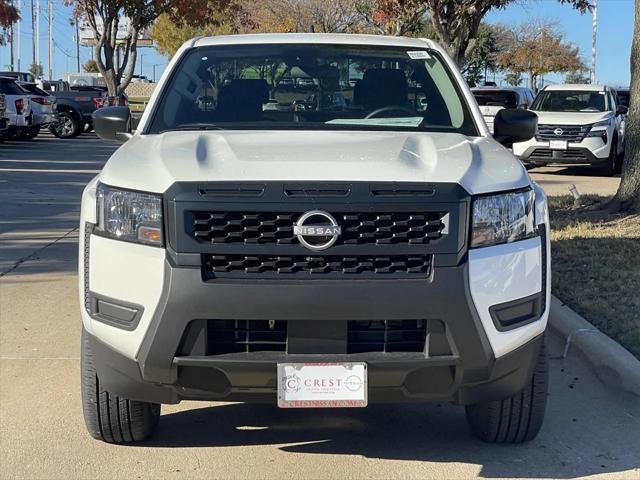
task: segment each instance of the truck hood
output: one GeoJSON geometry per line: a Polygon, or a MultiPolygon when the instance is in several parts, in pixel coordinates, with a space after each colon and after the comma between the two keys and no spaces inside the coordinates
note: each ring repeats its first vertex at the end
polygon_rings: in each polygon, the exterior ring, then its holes
{"type": "Polygon", "coordinates": [[[154,135],[135,135],[115,152],[100,175],[100,181],[111,186],[161,193],[176,181],[348,181],[448,182],[459,184],[472,194],[518,188],[530,185],[530,180],[523,166],[511,153],[492,139],[485,137],[468,137],[457,134],[443,133],[300,131],[222,131],[188,132],[181,131],[154,135]]]}
{"type": "Polygon", "coordinates": [[[592,113],[588,112],[557,112],[535,111],[534,112],[538,117],[538,124],[571,125],[583,125],[592,124],[611,116],[611,112],[596,112],[592,113]]]}

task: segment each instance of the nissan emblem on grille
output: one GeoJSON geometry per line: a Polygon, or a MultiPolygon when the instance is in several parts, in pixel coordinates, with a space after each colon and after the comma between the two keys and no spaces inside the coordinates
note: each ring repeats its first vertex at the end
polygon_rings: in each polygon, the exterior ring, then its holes
{"type": "Polygon", "coordinates": [[[557,128],[554,130],[554,134],[557,136],[562,136],[564,132],[562,128],[557,128]]]}
{"type": "Polygon", "coordinates": [[[333,216],[326,212],[319,210],[312,210],[303,214],[294,225],[293,231],[302,245],[311,250],[317,251],[324,250],[332,246],[337,240],[341,232],[341,228],[333,216]]]}

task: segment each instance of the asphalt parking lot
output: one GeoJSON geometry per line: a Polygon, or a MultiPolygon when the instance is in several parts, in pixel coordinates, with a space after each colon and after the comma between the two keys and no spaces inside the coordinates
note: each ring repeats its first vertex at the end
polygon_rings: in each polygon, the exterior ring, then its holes
{"type": "MultiPolygon", "coordinates": [[[[45,135],[29,143],[8,142],[0,145],[0,478],[343,478],[466,478],[478,476],[500,478],[574,478],[587,476],[640,479],[640,404],[633,398],[605,389],[572,350],[566,359],[560,358],[563,346],[558,338],[550,337],[551,383],[546,421],[540,436],[529,444],[517,446],[485,445],[468,435],[463,409],[446,405],[376,406],[361,410],[288,411],[269,406],[203,402],[189,402],[164,408],[158,435],[144,446],[111,446],[92,440],[85,432],[81,410],[79,380],[79,342],[80,328],[76,270],[79,200],[83,185],[99,170],[115,147],[87,134],[74,140],[61,141],[45,135]]],[[[544,188],[564,190],[573,182],[586,194],[591,185],[604,185],[604,180],[573,169],[534,171],[544,188]]],[[[607,179],[606,193],[614,193],[616,179],[607,179]]]]}

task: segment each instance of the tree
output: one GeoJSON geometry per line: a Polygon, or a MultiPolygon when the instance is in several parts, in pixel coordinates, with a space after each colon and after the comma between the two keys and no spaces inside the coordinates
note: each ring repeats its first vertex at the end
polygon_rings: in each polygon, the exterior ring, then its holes
{"type": "Polygon", "coordinates": [[[155,22],[151,30],[151,36],[155,43],[158,52],[171,58],[182,44],[188,40],[197,36],[205,36],[237,33],[229,23],[223,20],[219,22],[196,26],[193,26],[179,21],[173,20],[169,14],[163,14],[155,22]]]}
{"type": "Polygon", "coordinates": [[[41,78],[43,75],[44,69],[43,71],[43,66],[40,64],[36,64],[32,63],[29,68],[29,72],[37,78],[41,78]]]}
{"type": "Polygon", "coordinates": [[[517,72],[510,72],[505,75],[504,79],[507,84],[513,86],[517,86],[521,85],[522,81],[522,77],[521,73],[517,72]]]}
{"type": "Polygon", "coordinates": [[[584,70],[577,70],[568,73],[565,77],[564,82],[568,84],[586,84],[590,83],[590,78],[589,73],[584,70]]]}
{"type": "Polygon", "coordinates": [[[0,27],[3,31],[0,34],[0,47],[6,43],[7,30],[16,22],[20,19],[19,11],[10,3],[6,0],[0,0],[0,27]]]}
{"type": "Polygon", "coordinates": [[[374,28],[375,33],[390,35],[415,36],[418,32],[424,28],[424,20],[426,12],[426,6],[424,0],[370,0],[359,3],[359,12],[367,24],[374,28]]]}
{"type": "Polygon", "coordinates": [[[477,85],[482,80],[486,80],[488,70],[494,71],[498,68],[497,59],[497,55],[500,50],[500,35],[502,34],[501,27],[487,24],[481,24],[478,30],[476,37],[470,43],[470,45],[465,55],[465,62],[461,70],[470,85],[477,85]]]}
{"type": "Polygon", "coordinates": [[[7,0],[0,0],[0,27],[4,28],[8,28],[20,19],[19,10],[14,6],[7,0]]]}
{"type": "MultiPolygon", "coordinates": [[[[478,29],[483,18],[491,9],[501,9],[518,0],[373,0],[375,4],[373,18],[379,18],[395,26],[395,30],[386,33],[398,35],[405,35],[407,31],[412,31],[428,13],[437,35],[439,43],[443,46],[458,65],[463,65],[465,54],[471,40],[476,37],[478,29]]],[[[590,0],[557,0],[561,3],[569,4],[583,13],[590,7],[590,0]]]]}
{"type": "Polygon", "coordinates": [[[262,0],[258,2],[248,1],[244,4],[254,24],[254,30],[261,32],[305,32],[328,33],[362,33],[367,26],[367,21],[364,15],[363,3],[360,3],[356,0],[334,0],[330,1],[322,0],[262,0]]]}
{"type": "Polygon", "coordinates": [[[635,0],[635,15],[634,30],[630,60],[631,72],[630,101],[630,108],[625,133],[625,153],[623,165],[621,182],[617,192],[609,206],[610,210],[640,213],[640,91],[640,0],[635,0]]]}
{"type": "Polygon", "coordinates": [[[533,21],[515,27],[511,30],[512,40],[509,47],[498,55],[498,64],[503,68],[514,72],[527,73],[529,77],[529,88],[534,89],[540,76],[554,72],[570,72],[585,69],[579,54],[579,49],[564,40],[564,35],[554,23],[533,21]]]}
{"type": "Polygon", "coordinates": [[[99,69],[96,61],[92,59],[88,59],[83,65],[83,68],[84,72],[89,73],[99,73],[99,69]]]}
{"type": "Polygon", "coordinates": [[[211,12],[228,9],[233,11],[237,4],[234,0],[71,0],[75,5],[75,14],[86,22],[96,39],[95,52],[97,68],[104,78],[110,96],[119,96],[123,93],[133,77],[137,55],[137,45],[139,34],[151,26],[158,17],[165,13],[188,24],[199,25],[207,23],[211,12]],[[120,31],[123,27],[127,27],[124,36],[120,31]]]}

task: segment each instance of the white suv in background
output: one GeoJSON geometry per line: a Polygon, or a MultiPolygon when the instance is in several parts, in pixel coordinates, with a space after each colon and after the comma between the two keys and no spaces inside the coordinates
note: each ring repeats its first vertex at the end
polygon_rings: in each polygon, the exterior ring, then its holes
{"type": "Polygon", "coordinates": [[[493,128],[495,115],[501,110],[505,108],[511,108],[526,109],[530,108],[534,99],[534,94],[529,88],[519,87],[478,87],[471,90],[479,106],[484,119],[491,133],[493,133],[493,128]]]}
{"type": "Polygon", "coordinates": [[[590,165],[599,168],[604,175],[611,176],[620,168],[624,150],[624,124],[627,108],[621,105],[617,105],[615,91],[607,86],[569,84],[548,86],[539,92],[531,108],[538,117],[538,129],[536,137],[525,142],[514,143],[513,152],[526,164],[537,166],[552,164],[590,165]]]}

